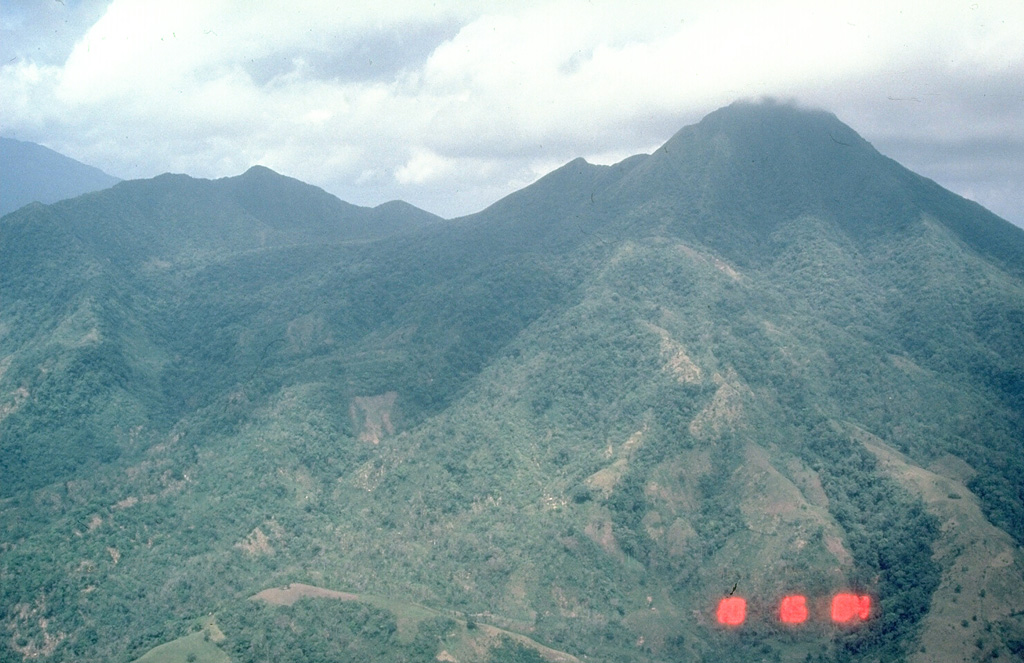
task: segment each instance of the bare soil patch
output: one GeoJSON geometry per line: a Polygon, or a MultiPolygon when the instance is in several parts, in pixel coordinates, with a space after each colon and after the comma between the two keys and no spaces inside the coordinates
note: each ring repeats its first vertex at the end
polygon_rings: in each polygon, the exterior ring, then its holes
{"type": "Polygon", "coordinates": [[[397,395],[393,390],[380,395],[355,397],[350,406],[350,415],[357,429],[361,429],[358,440],[376,445],[386,436],[394,433],[394,427],[392,421],[392,414],[397,395]]]}
{"type": "Polygon", "coordinates": [[[268,538],[260,527],[256,527],[244,540],[235,544],[235,547],[250,555],[262,555],[260,554],[270,555],[274,554],[274,549],[270,546],[268,538]]]}
{"type": "Polygon", "coordinates": [[[349,593],[336,591],[300,583],[293,583],[283,587],[266,589],[252,596],[250,600],[260,600],[275,605],[289,606],[301,599],[307,597],[324,598],[348,601],[360,600],[358,595],[349,593]]]}

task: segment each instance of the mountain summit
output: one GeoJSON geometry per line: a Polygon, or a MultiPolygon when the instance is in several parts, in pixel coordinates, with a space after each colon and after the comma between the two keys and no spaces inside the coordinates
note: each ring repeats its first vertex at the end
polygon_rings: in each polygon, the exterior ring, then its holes
{"type": "Polygon", "coordinates": [[[1024,257],[1024,232],[884,157],[834,116],[781,104],[733,104],[680,131],[659,150],[606,167],[575,160],[477,214],[445,222],[398,202],[360,209],[262,167],[215,182],[168,175],[17,212],[0,220],[0,574],[1,659],[116,661],[192,655],[210,660],[544,661],[788,660],[847,661],[1011,659],[1024,653],[1024,555],[1024,257]]]}
{"type": "Polygon", "coordinates": [[[484,211],[483,216],[517,217],[529,237],[576,241],[579,229],[610,233],[615,236],[667,231],[676,236],[701,243],[742,264],[766,259],[773,234],[781,225],[803,217],[813,217],[830,224],[860,246],[910,228],[925,214],[950,230],[960,240],[1022,275],[1021,231],[980,206],[946,190],[877,152],[871,145],[831,113],[774,102],[738,102],[711,113],[696,125],[685,127],[651,155],[637,155],[611,167],[595,166],[578,159],[484,211]]]}
{"type": "MultiPolygon", "coordinates": [[[[671,204],[678,212],[691,214],[694,224],[724,228],[738,240],[766,240],[781,222],[806,214],[832,216],[848,232],[867,233],[895,215],[902,216],[907,205],[906,179],[898,165],[877,153],[865,140],[831,114],[772,103],[760,104],[738,103],[712,113],[696,125],[682,129],[637,170],[625,186],[649,192],[671,204]],[[853,199],[867,202],[850,210],[847,204],[853,199]],[[881,208],[887,210],[884,218],[877,218],[881,208]]],[[[711,234],[715,229],[704,227],[697,231],[711,234]]]]}
{"type": "Polygon", "coordinates": [[[911,172],[883,155],[831,113],[771,102],[756,104],[741,102],[713,112],[696,125],[682,129],[633,173],[623,187],[646,192],[690,220],[700,238],[727,252],[731,238],[749,254],[749,242],[765,242],[781,223],[808,214],[833,222],[855,241],[868,241],[908,227],[925,214],[940,221],[965,242],[1015,268],[1024,263],[1024,254],[1019,253],[1020,233],[984,209],[911,172]]]}

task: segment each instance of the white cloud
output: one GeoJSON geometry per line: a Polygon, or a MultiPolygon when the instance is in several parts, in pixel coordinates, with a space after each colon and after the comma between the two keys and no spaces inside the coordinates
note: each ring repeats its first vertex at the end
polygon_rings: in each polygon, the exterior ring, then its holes
{"type": "Polygon", "coordinates": [[[454,163],[430,151],[418,148],[407,162],[396,170],[395,177],[400,184],[422,184],[426,182],[436,181],[449,175],[454,171],[454,163]]]}
{"type": "Polygon", "coordinates": [[[174,169],[208,177],[232,175],[257,162],[311,182],[364,205],[400,197],[447,214],[472,211],[536,177],[538,171],[581,155],[598,162],[657,146],[681,126],[738,97],[791,96],[830,108],[872,140],[912,134],[927,142],[963,135],[1020,135],[1019,118],[1024,76],[1024,5],[1016,0],[965,2],[704,1],[635,3],[570,0],[513,3],[461,2],[438,11],[433,2],[244,2],[228,0],[183,0],[173,3],[114,0],[100,19],[79,36],[64,63],[23,57],[0,68],[0,119],[4,133],[42,142],[122,176],[139,177],[174,169]]]}

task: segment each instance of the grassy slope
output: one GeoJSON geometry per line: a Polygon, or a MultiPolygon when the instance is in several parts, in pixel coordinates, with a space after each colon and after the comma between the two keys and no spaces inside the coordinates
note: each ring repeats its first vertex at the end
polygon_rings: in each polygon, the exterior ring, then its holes
{"type": "Polygon", "coordinates": [[[172,641],[155,647],[144,655],[136,659],[135,663],[230,663],[231,659],[217,644],[226,638],[216,626],[207,625],[203,630],[183,636],[172,641]]]}
{"type": "Polygon", "coordinates": [[[947,661],[969,661],[1003,651],[1003,641],[1024,635],[1024,614],[1014,607],[1024,605],[1024,591],[1018,581],[1024,574],[1024,555],[1005,532],[993,526],[983,517],[976,497],[964,485],[962,472],[974,473],[971,469],[952,459],[934,464],[936,472],[910,463],[904,456],[876,438],[867,435],[863,444],[880,459],[885,470],[922,497],[927,508],[940,519],[941,535],[935,545],[935,554],[944,566],[942,583],[933,596],[931,608],[923,623],[920,646],[908,660],[928,662],[940,651],[947,661]]]}
{"type": "Polygon", "coordinates": [[[438,611],[401,600],[338,592],[308,585],[291,584],[281,588],[271,588],[223,609],[221,614],[229,633],[224,633],[211,618],[201,630],[155,647],[137,659],[134,663],[184,663],[199,662],[220,663],[265,660],[268,656],[280,661],[299,660],[310,663],[322,660],[413,661],[457,660],[467,663],[482,663],[493,660],[515,660],[560,663],[578,662],[578,658],[542,645],[523,635],[480,622],[468,616],[450,611],[438,611]],[[336,601],[347,603],[345,610],[332,612],[336,601]]]}

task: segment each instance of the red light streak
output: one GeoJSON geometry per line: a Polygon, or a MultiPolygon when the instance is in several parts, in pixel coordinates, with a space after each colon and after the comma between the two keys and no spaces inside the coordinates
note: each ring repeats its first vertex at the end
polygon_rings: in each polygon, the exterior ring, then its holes
{"type": "MultiPolygon", "coordinates": [[[[871,604],[872,600],[870,596],[850,593],[838,593],[832,597],[829,616],[834,623],[849,624],[867,621],[871,616],[871,604]]],[[[803,624],[812,619],[811,610],[806,596],[798,594],[782,597],[776,614],[779,621],[785,624],[803,624]]],[[[747,620],[747,602],[744,598],[728,596],[719,600],[716,612],[716,619],[719,624],[730,626],[739,626],[747,620]]],[[[756,614],[755,619],[759,621],[769,616],[756,614]]],[[[813,619],[825,619],[825,614],[814,616],[813,619]]],[[[815,600],[813,605],[824,607],[822,603],[815,600]]]]}
{"type": "Polygon", "coordinates": [[[856,618],[862,621],[868,619],[870,615],[870,607],[871,601],[869,596],[843,593],[835,595],[832,601],[831,608],[831,617],[833,621],[843,623],[854,621],[856,618]]]}
{"type": "Polygon", "coordinates": [[[780,607],[780,618],[782,622],[787,623],[796,624],[803,623],[808,617],[808,610],[805,597],[801,595],[791,595],[783,598],[780,607]]]}
{"type": "Polygon", "coordinates": [[[745,599],[737,597],[722,598],[718,605],[717,612],[717,619],[720,624],[731,625],[738,625],[744,622],[746,615],[746,603],[745,599]]]}

